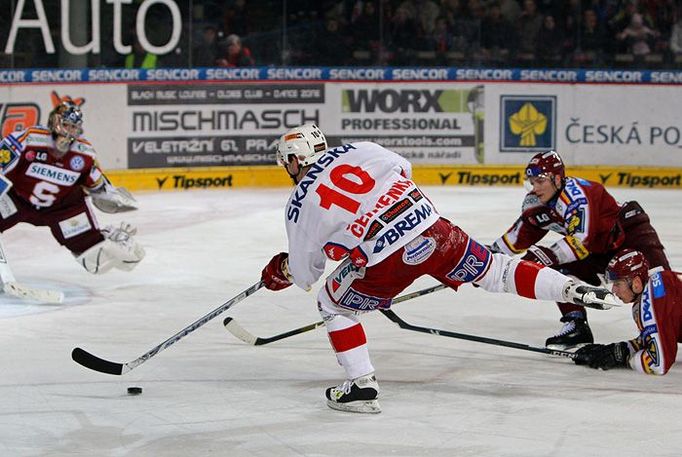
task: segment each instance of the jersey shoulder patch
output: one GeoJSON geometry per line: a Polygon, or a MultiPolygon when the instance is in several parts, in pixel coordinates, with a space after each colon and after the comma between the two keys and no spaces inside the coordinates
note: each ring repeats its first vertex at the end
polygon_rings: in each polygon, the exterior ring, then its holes
{"type": "Polygon", "coordinates": [[[71,150],[82,154],[90,156],[94,158],[96,157],[96,154],[92,144],[83,138],[80,138],[75,141],[71,147],[71,150]]]}
{"type": "Polygon", "coordinates": [[[26,130],[19,136],[18,135],[17,141],[22,144],[23,147],[36,146],[51,146],[52,142],[51,135],[49,130],[40,126],[35,126],[37,127],[32,127],[26,130]]]}
{"type": "Polygon", "coordinates": [[[5,167],[16,159],[19,155],[14,148],[9,146],[4,142],[0,144],[0,167],[5,167]]]}

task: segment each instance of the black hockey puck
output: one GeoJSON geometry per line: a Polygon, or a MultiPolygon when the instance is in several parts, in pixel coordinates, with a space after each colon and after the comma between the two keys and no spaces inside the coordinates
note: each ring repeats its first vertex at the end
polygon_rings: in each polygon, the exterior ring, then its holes
{"type": "Polygon", "coordinates": [[[130,395],[138,395],[142,393],[142,388],[140,387],[128,387],[127,389],[127,393],[130,395]]]}

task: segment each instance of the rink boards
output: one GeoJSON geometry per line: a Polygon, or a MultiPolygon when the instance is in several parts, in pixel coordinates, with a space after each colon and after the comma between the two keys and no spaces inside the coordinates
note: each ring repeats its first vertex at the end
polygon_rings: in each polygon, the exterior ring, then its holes
{"type": "Polygon", "coordinates": [[[682,91],[682,74],[593,71],[561,74],[507,70],[431,69],[423,74],[414,69],[342,70],[255,68],[233,73],[211,69],[162,69],[101,78],[97,72],[78,70],[28,70],[10,81],[0,80],[0,130],[3,135],[39,123],[45,124],[53,104],[66,97],[80,103],[85,116],[84,135],[95,146],[101,166],[116,180],[135,190],[158,190],[288,185],[288,177],[274,168],[276,143],[283,131],[306,122],[315,122],[323,129],[331,146],[373,140],[408,159],[414,166],[417,183],[435,185],[490,186],[521,184],[523,167],[534,153],[557,149],[572,173],[613,187],[654,188],[680,188],[682,171],[682,128],[679,102],[682,91]]]}
{"type": "MultiPolygon", "coordinates": [[[[291,185],[291,180],[282,168],[275,166],[174,168],[166,169],[124,170],[113,170],[106,173],[115,184],[124,186],[131,190],[160,190],[222,189],[236,187],[267,187],[291,185]]],[[[473,186],[491,187],[496,186],[514,186],[523,185],[523,166],[509,165],[507,166],[414,166],[413,171],[413,178],[420,185],[473,186]]],[[[676,189],[682,188],[682,169],[616,166],[575,166],[568,168],[567,173],[600,183],[610,187],[676,189]]]]}

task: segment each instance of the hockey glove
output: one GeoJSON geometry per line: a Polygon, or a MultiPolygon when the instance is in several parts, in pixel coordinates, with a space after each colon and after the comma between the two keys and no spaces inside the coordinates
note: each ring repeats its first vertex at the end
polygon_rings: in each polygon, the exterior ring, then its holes
{"type": "Polygon", "coordinates": [[[549,267],[559,264],[559,260],[556,255],[550,248],[538,246],[533,245],[529,247],[526,253],[521,259],[532,262],[549,267]]]}
{"type": "Polygon", "coordinates": [[[262,271],[261,279],[264,283],[266,288],[274,291],[284,289],[292,285],[291,277],[288,272],[288,253],[283,253],[283,252],[274,256],[262,271]]]}
{"type": "Polygon", "coordinates": [[[600,344],[591,344],[583,347],[576,351],[576,357],[573,361],[578,365],[587,365],[592,368],[606,370],[614,368],[628,368],[630,353],[626,342],[619,342],[606,345],[600,344]]]}

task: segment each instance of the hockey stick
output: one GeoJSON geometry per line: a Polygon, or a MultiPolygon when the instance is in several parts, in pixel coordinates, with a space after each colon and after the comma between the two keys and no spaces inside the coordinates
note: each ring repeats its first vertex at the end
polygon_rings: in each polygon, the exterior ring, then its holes
{"type": "MultiPolygon", "coordinates": [[[[299,334],[314,330],[324,325],[324,321],[320,321],[279,334],[269,337],[258,337],[247,331],[241,326],[231,317],[226,317],[223,323],[226,329],[236,337],[248,344],[256,346],[267,344],[299,334]]],[[[447,286],[440,284],[422,290],[406,294],[402,296],[398,297],[393,300],[393,304],[399,303],[405,301],[443,289],[447,286]]]]}
{"type": "Polygon", "coordinates": [[[121,375],[130,371],[142,364],[163,350],[169,347],[184,337],[205,324],[223,312],[251,295],[261,288],[265,284],[260,281],[253,285],[217,308],[184,328],[169,338],[136,359],[123,364],[102,359],[78,347],[74,348],[72,352],[72,359],[84,367],[100,372],[115,375],[121,375]]]}
{"type": "Polygon", "coordinates": [[[7,294],[22,299],[26,299],[46,303],[53,303],[58,304],[63,302],[64,296],[63,292],[44,289],[35,289],[17,283],[13,273],[10,267],[0,241],[0,279],[2,283],[2,291],[7,294]]]}
{"type": "Polygon", "coordinates": [[[413,331],[432,334],[451,338],[462,339],[482,343],[500,346],[540,353],[559,356],[574,359],[576,358],[576,354],[571,352],[559,350],[554,350],[542,347],[536,347],[525,344],[472,335],[426,327],[423,327],[410,324],[403,320],[392,311],[382,309],[381,312],[389,319],[395,323],[401,328],[413,331]]]}

